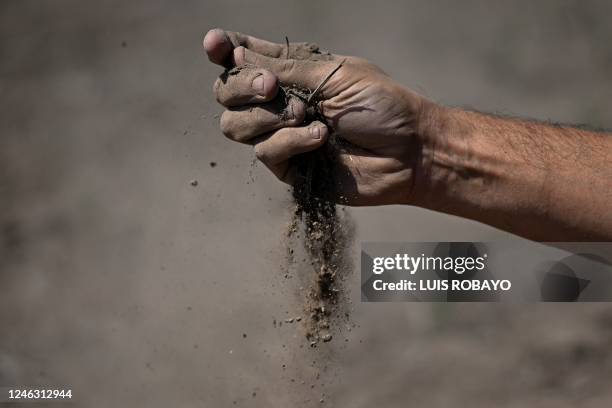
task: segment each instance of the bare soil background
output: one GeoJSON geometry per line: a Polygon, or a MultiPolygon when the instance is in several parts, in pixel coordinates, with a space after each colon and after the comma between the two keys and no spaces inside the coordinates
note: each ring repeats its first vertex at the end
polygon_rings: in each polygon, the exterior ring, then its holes
{"type": "MultiPolygon", "coordinates": [[[[52,1],[2,0],[0,8],[0,385],[70,384],[78,401],[71,406],[98,407],[238,406],[259,407],[316,406],[323,394],[326,406],[345,407],[465,406],[476,407],[604,407],[612,403],[612,308],[606,304],[555,305],[431,304],[360,304],[358,275],[353,275],[353,320],[359,327],[313,354],[299,325],[277,323],[300,314],[299,279],[285,279],[280,265],[285,254],[282,240],[290,215],[290,193],[260,166],[251,167],[252,152],[225,139],[218,130],[218,108],[209,89],[219,72],[201,53],[202,35],[217,25],[273,40],[312,41],[331,51],[368,57],[399,81],[444,104],[472,106],[482,110],[605,127],[612,126],[612,52],[609,2],[547,1],[494,3],[482,1],[453,2],[273,1],[52,1]]],[[[414,208],[388,207],[351,209],[356,228],[355,242],[380,240],[480,240],[517,239],[483,225],[414,208]]]]}

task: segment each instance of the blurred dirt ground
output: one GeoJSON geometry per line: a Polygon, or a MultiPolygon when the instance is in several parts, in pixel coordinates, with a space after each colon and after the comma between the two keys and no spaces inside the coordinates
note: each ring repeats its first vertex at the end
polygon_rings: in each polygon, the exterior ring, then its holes
{"type": "MultiPolygon", "coordinates": [[[[253,161],[249,149],[225,140],[218,130],[218,108],[209,90],[218,71],[201,53],[201,36],[215,26],[247,32],[271,40],[313,41],[328,49],[370,58],[399,81],[440,102],[489,111],[605,127],[612,125],[610,104],[612,93],[611,3],[603,1],[436,2],[290,1],[48,1],[2,0],[0,10],[0,385],[71,385],[77,400],[72,406],[213,407],[239,406],[258,407],[318,406],[351,407],[449,407],[604,407],[612,404],[612,309],[606,304],[557,305],[421,304],[359,304],[357,273],[352,281],[356,329],[324,350],[309,350],[298,325],[273,326],[273,321],[300,314],[299,283],[282,278],[279,265],[283,258],[282,233],[289,219],[287,189],[253,161]]],[[[357,227],[356,241],[395,240],[490,240],[515,238],[482,225],[413,208],[389,207],[351,210],[357,227]]]]}

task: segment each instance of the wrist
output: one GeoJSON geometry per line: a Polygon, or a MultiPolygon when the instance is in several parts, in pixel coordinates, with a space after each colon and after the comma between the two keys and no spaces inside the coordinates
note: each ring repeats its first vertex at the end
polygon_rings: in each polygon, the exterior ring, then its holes
{"type": "MultiPolygon", "coordinates": [[[[517,154],[514,144],[518,141],[508,139],[505,132],[500,132],[500,119],[477,113],[454,108],[448,108],[427,101],[424,105],[420,130],[422,149],[420,164],[416,172],[417,205],[434,210],[474,219],[484,220],[487,216],[492,215],[500,221],[498,216],[503,213],[508,213],[511,196],[513,209],[517,214],[526,211],[534,202],[541,203],[539,198],[546,175],[546,168],[530,165],[528,156],[517,154]]],[[[529,212],[546,210],[529,208],[529,212]]]]}
{"type": "Polygon", "coordinates": [[[459,169],[461,157],[466,156],[465,147],[453,143],[453,135],[460,131],[456,118],[454,118],[450,108],[445,107],[423,98],[417,123],[416,132],[419,154],[414,167],[414,185],[412,197],[410,204],[436,210],[443,210],[437,207],[445,200],[449,183],[453,177],[453,173],[459,169]]]}

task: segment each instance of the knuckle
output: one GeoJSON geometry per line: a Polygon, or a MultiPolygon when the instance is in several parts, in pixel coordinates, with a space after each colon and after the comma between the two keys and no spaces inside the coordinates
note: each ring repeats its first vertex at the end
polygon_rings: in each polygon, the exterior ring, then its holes
{"type": "Polygon", "coordinates": [[[264,90],[265,94],[262,98],[266,101],[271,101],[277,96],[279,87],[278,78],[273,74],[269,71],[265,70],[262,75],[266,84],[264,90]]]}
{"type": "Polygon", "coordinates": [[[298,65],[296,59],[289,59],[284,62],[283,69],[288,77],[294,77],[296,74],[298,65]]]}
{"type": "Polygon", "coordinates": [[[231,125],[231,114],[229,111],[225,111],[221,116],[220,121],[220,129],[223,134],[227,137],[232,140],[236,140],[234,132],[231,125]]]}
{"type": "Polygon", "coordinates": [[[254,151],[256,158],[260,161],[265,163],[267,161],[268,157],[265,147],[261,145],[264,143],[260,143],[254,146],[254,151]]]}
{"type": "Polygon", "coordinates": [[[243,33],[235,31],[227,31],[228,35],[235,46],[237,45],[241,46],[245,46],[246,44],[246,37],[243,33]]]}
{"type": "Polygon", "coordinates": [[[217,78],[214,83],[213,86],[213,92],[215,96],[216,101],[221,104],[223,104],[224,100],[225,100],[223,90],[223,83],[221,79],[217,78]]]}

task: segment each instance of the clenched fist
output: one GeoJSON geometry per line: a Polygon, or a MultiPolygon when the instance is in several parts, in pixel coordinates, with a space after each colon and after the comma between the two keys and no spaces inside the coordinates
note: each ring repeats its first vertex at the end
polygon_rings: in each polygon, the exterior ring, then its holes
{"type": "Polygon", "coordinates": [[[316,45],[307,43],[277,44],[234,32],[215,29],[208,32],[204,39],[204,48],[210,60],[227,69],[214,84],[215,98],[227,109],[220,118],[221,131],[232,140],[254,146],[256,156],[281,180],[291,183],[296,175],[291,157],[324,147],[332,157],[334,179],[337,183],[336,189],[343,204],[354,205],[373,205],[414,203],[418,188],[419,169],[424,163],[423,156],[424,146],[428,144],[428,132],[429,112],[436,109],[435,105],[395,82],[378,67],[361,58],[341,56],[321,51],[316,45]],[[305,96],[312,92],[336,69],[337,69],[317,94],[316,102],[319,119],[305,124],[308,109],[306,98],[284,91],[284,86],[303,90],[305,96]],[[326,143],[332,134],[337,143],[326,143]]]}

